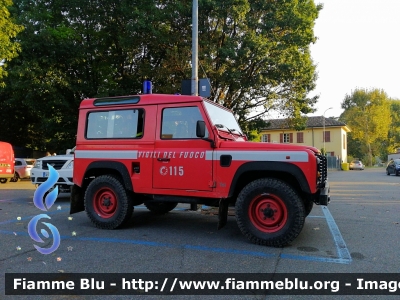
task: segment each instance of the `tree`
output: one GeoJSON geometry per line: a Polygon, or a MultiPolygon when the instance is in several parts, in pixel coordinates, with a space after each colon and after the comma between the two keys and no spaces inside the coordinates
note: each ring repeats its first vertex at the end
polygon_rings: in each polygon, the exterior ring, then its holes
{"type": "Polygon", "coordinates": [[[307,98],[308,92],[314,89],[316,77],[315,69],[310,56],[309,45],[316,41],[313,32],[313,24],[323,6],[315,6],[314,1],[213,1],[209,0],[202,3],[201,14],[208,17],[201,19],[200,52],[200,63],[204,65],[205,72],[212,80],[213,94],[211,99],[233,110],[244,129],[255,129],[254,123],[271,111],[278,112],[282,115],[292,119],[292,126],[305,125],[305,121],[300,115],[311,112],[318,98],[307,98]]]}
{"type": "MultiPolygon", "coordinates": [[[[0,105],[8,107],[10,111],[17,110],[23,111],[16,119],[0,111],[0,126],[7,126],[11,123],[24,124],[29,120],[29,128],[19,127],[20,134],[9,136],[10,141],[40,150],[69,148],[75,140],[78,105],[83,98],[109,96],[140,93],[143,80],[149,79],[154,82],[153,91],[159,93],[175,93],[180,91],[182,79],[191,78],[191,0],[170,0],[160,1],[138,0],[93,0],[89,1],[35,0],[15,0],[15,19],[26,29],[19,37],[22,53],[10,63],[6,89],[0,89],[0,105]]],[[[270,111],[277,111],[291,119],[291,124],[297,128],[304,126],[305,119],[301,115],[313,110],[317,97],[307,98],[308,92],[314,88],[316,76],[315,67],[309,54],[309,45],[315,41],[313,26],[321,6],[305,0],[279,1],[219,0],[199,0],[199,55],[200,69],[205,77],[210,78],[212,87],[212,100],[233,110],[243,128],[247,131],[262,127],[264,117],[270,111]]]]}
{"type": "Polygon", "coordinates": [[[14,40],[18,33],[23,30],[23,26],[15,24],[10,16],[9,8],[12,4],[12,0],[0,0],[0,87],[4,87],[3,79],[7,74],[6,70],[7,62],[16,57],[20,51],[20,47],[19,43],[14,40]]]}
{"type": "MultiPolygon", "coordinates": [[[[355,140],[348,143],[349,147],[349,152],[353,157],[358,155],[357,149],[350,149],[350,145],[357,145],[357,141],[366,146],[366,151],[368,154],[368,165],[371,166],[373,153],[379,151],[373,148],[374,143],[379,140],[386,139],[389,129],[391,121],[390,116],[390,106],[388,97],[384,91],[376,89],[371,90],[357,89],[350,95],[346,95],[342,103],[342,107],[345,111],[341,115],[340,119],[348,125],[352,131],[348,138],[355,140]]],[[[358,143],[358,149],[360,149],[359,145],[358,143]]]]}
{"type": "Polygon", "coordinates": [[[389,128],[388,137],[387,141],[385,141],[386,148],[384,149],[386,150],[385,157],[387,157],[386,155],[390,153],[395,153],[398,148],[400,148],[400,100],[390,100],[391,122],[391,124],[389,128]]]}

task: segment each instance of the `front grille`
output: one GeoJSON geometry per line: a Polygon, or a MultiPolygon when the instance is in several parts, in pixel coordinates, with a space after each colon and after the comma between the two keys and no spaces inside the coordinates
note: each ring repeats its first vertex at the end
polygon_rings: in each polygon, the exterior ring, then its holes
{"type": "MultiPolygon", "coordinates": [[[[41,183],[46,181],[47,179],[48,181],[48,177],[39,177],[36,179],[38,180],[36,181],[41,183]]],[[[59,178],[57,182],[58,183],[63,183],[67,182],[62,178],[59,178]]]]}
{"type": "Polygon", "coordinates": [[[321,188],[325,187],[325,185],[327,178],[327,160],[326,156],[320,154],[316,154],[316,155],[320,162],[317,167],[317,171],[319,172],[320,176],[321,177],[317,177],[317,185],[320,189],[321,188]]]}
{"type": "Polygon", "coordinates": [[[52,166],[54,169],[59,170],[63,167],[66,162],[66,160],[47,160],[42,162],[42,167],[44,170],[48,170],[48,164],[52,166]]]}

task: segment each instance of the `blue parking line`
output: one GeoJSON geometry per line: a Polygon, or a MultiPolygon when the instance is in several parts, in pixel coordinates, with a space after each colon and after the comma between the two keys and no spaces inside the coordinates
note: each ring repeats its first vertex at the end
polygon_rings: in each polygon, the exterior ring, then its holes
{"type": "MultiPolygon", "coordinates": [[[[321,216],[310,216],[308,217],[321,218],[325,218],[334,240],[338,254],[338,258],[311,256],[305,256],[289,254],[273,254],[260,251],[239,250],[235,249],[227,248],[210,247],[204,246],[185,244],[174,244],[140,240],[134,240],[110,238],[81,237],[75,236],[61,236],[61,240],[68,240],[83,241],[128,244],[146,246],[171,248],[172,249],[185,249],[199,251],[204,251],[218,253],[222,253],[267,258],[278,258],[298,260],[330,263],[347,264],[351,263],[352,259],[346,245],[334,220],[327,207],[322,207],[325,217],[321,216]]],[[[28,232],[15,232],[8,230],[0,230],[0,234],[5,234],[10,235],[15,234],[24,236],[28,236],[28,232]]],[[[0,225],[18,222],[32,218],[33,216],[25,217],[20,220],[12,220],[1,222],[0,225]]],[[[68,211],[66,210],[60,210],[47,213],[54,214],[68,211]]]]}
{"type": "Polygon", "coordinates": [[[341,235],[340,231],[335,222],[327,206],[322,206],[322,210],[326,218],[328,225],[329,228],[332,234],[336,247],[338,255],[340,259],[348,260],[350,264],[352,260],[351,256],[344,240],[341,235]]]}
{"type": "MultiPolygon", "coordinates": [[[[13,223],[21,222],[23,221],[32,219],[32,218],[37,215],[31,215],[33,216],[21,217],[21,220],[18,220],[14,219],[1,222],[0,221],[0,225],[8,224],[13,223]]],[[[51,215],[61,213],[67,211],[69,211],[69,209],[64,209],[62,210],[52,211],[48,211],[45,213],[51,215]]]]}
{"type": "Polygon", "coordinates": [[[290,259],[307,261],[322,262],[331,263],[346,264],[350,264],[351,260],[339,258],[330,258],[314,256],[304,256],[288,254],[281,254],[280,257],[283,258],[290,259]]]}

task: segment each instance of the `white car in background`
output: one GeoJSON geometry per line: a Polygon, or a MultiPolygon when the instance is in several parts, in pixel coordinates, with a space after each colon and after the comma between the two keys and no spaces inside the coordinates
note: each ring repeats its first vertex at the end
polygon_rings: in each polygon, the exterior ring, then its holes
{"type": "Polygon", "coordinates": [[[15,158],[14,173],[14,177],[9,181],[13,182],[17,182],[21,179],[30,178],[31,174],[31,170],[32,168],[35,163],[35,159],[31,158],[15,158]]]}
{"type": "Polygon", "coordinates": [[[48,165],[50,165],[59,173],[59,178],[56,184],[58,187],[60,193],[70,193],[71,189],[73,185],[73,170],[74,156],[73,152],[75,148],[71,150],[67,150],[67,154],[63,155],[47,156],[36,160],[35,166],[31,169],[31,182],[36,186],[38,186],[47,180],[49,173],[48,165]]]}

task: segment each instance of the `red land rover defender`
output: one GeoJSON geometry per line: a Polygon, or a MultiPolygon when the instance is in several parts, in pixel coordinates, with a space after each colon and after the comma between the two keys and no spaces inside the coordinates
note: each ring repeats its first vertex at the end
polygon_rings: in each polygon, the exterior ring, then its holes
{"type": "Polygon", "coordinates": [[[306,218],[314,204],[328,205],[329,199],[326,158],[315,148],[297,146],[289,144],[261,143],[247,141],[231,111],[199,96],[144,94],[144,95],[89,99],[83,100],[80,105],[71,200],[71,214],[85,210],[88,216],[97,227],[105,229],[114,229],[122,225],[131,218],[134,206],[144,204],[151,212],[166,213],[175,208],[178,203],[191,203],[219,207],[219,229],[227,222],[228,207],[234,205],[237,223],[243,234],[254,243],[271,246],[283,246],[295,239],[302,230],[306,218]]]}

